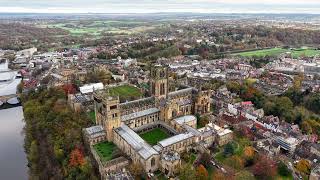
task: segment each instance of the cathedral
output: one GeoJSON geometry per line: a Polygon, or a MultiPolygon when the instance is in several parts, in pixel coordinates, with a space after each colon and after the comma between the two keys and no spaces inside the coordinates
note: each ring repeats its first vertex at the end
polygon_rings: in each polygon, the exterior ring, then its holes
{"type": "MultiPolygon", "coordinates": [[[[195,148],[202,149],[209,146],[216,140],[226,141],[222,139],[229,139],[231,135],[231,131],[226,129],[224,130],[218,129],[213,125],[200,129],[196,129],[197,120],[195,114],[203,115],[210,112],[210,91],[203,91],[190,87],[172,92],[168,92],[168,67],[160,65],[154,65],[150,71],[150,88],[151,96],[142,99],[121,103],[118,96],[112,95],[106,90],[95,91],[93,95],[97,126],[101,128],[102,133],[106,140],[113,143],[134,162],[141,164],[146,172],[153,172],[159,170],[163,171],[168,175],[173,175],[179,166],[180,160],[180,154],[195,148]],[[149,131],[156,128],[161,128],[171,136],[158,142],[154,145],[148,144],[139,134],[149,131]]],[[[90,129],[87,134],[99,133],[95,132],[90,129]]],[[[95,141],[102,141],[100,139],[95,141]]]]}

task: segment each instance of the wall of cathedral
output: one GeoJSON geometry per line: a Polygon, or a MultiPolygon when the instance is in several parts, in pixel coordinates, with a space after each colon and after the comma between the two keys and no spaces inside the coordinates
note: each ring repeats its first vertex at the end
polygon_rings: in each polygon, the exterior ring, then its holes
{"type": "Polygon", "coordinates": [[[156,112],[158,113],[155,113],[148,115],[140,117],[130,120],[124,122],[126,125],[132,129],[148,124],[153,123],[160,120],[159,117],[160,119],[160,112],[156,112]]]}
{"type": "Polygon", "coordinates": [[[211,95],[211,91],[202,91],[200,92],[199,92],[195,99],[194,112],[196,114],[204,114],[210,112],[211,105],[210,100],[211,95]]]}
{"type": "Polygon", "coordinates": [[[146,172],[153,172],[159,169],[160,157],[160,155],[153,155],[148,159],[143,159],[134,148],[127,143],[124,139],[122,139],[120,135],[115,132],[114,133],[114,141],[113,139],[114,144],[116,144],[119,149],[131,158],[133,162],[141,164],[146,172]]]}
{"type": "Polygon", "coordinates": [[[183,140],[171,145],[164,147],[162,151],[175,151],[179,153],[185,152],[190,150],[190,148],[191,150],[195,141],[195,138],[194,137],[190,137],[190,138],[183,140]]]}

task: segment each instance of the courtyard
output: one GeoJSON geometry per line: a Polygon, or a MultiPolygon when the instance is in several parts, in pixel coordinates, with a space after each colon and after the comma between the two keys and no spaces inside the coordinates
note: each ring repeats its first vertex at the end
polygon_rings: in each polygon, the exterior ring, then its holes
{"type": "Polygon", "coordinates": [[[117,148],[116,145],[115,145],[111,142],[103,142],[99,143],[93,146],[95,150],[98,154],[103,162],[106,161],[108,161],[112,159],[113,157],[113,152],[115,152],[117,148]]]}
{"type": "Polygon", "coordinates": [[[155,145],[160,141],[162,140],[170,137],[168,133],[164,130],[160,128],[155,128],[150,131],[139,134],[143,140],[144,139],[148,144],[153,145],[155,145]]]}

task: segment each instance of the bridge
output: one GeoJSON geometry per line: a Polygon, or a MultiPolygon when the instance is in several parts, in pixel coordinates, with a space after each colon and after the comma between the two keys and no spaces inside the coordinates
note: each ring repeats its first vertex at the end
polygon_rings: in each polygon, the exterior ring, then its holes
{"type": "Polygon", "coordinates": [[[10,99],[15,97],[19,97],[21,95],[17,94],[12,94],[10,95],[0,96],[0,101],[4,103],[8,101],[10,99]]]}

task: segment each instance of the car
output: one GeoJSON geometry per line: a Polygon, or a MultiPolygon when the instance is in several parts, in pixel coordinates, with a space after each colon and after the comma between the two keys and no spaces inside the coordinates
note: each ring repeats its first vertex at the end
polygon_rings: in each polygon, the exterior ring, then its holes
{"type": "Polygon", "coordinates": [[[224,173],[228,172],[223,168],[221,168],[221,171],[224,173]]]}
{"type": "Polygon", "coordinates": [[[210,161],[210,162],[214,167],[216,164],[214,161],[210,161]]]}

